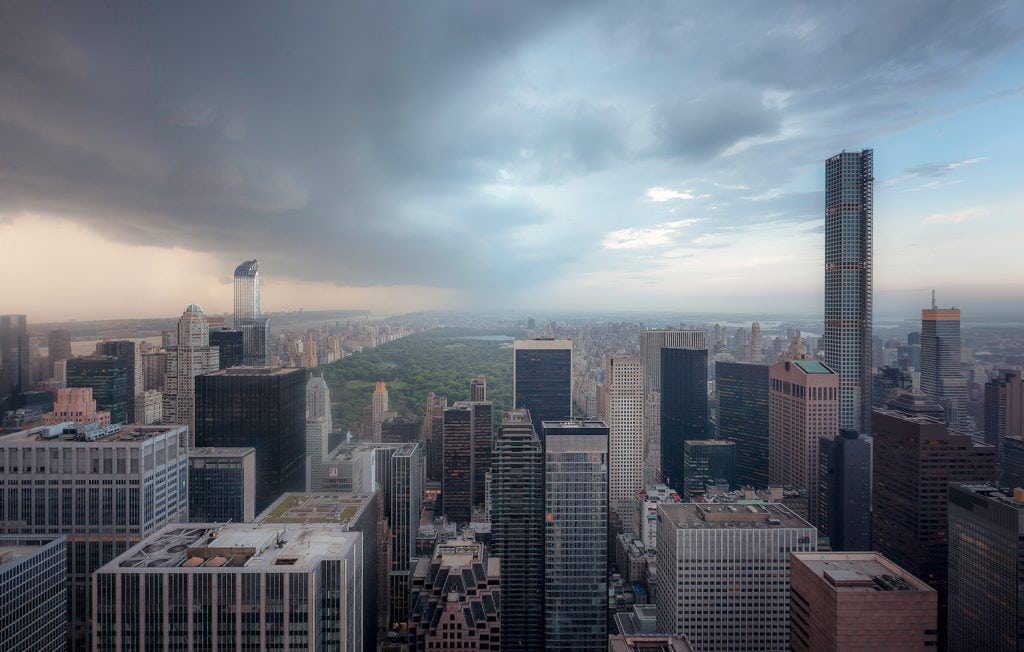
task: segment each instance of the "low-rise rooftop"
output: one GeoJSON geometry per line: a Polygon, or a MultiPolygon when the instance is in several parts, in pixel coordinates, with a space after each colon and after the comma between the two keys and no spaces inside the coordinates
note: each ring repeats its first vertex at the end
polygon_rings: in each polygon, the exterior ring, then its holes
{"type": "Polygon", "coordinates": [[[910,591],[935,591],[931,587],[880,554],[873,552],[799,552],[792,555],[837,592],[910,591]]]}
{"type": "Polygon", "coordinates": [[[322,492],[311,493],[286,493],[264,510],[256,519],[256,523],[277,524],[295,524],[320,523],[350,526],[360,521],[362,514],[370,505],[375,495],[370,493],[322,492]]]}
{"type": "Polygon", "coordinates": [[[251,447],[206,447],[202,448],[191,448],[188,453],[189,457],[243,457],[255,453],[255,449],[251,447]]]}
{"type": "Polygon", "coordinates": [[[658,508],[659,514],[667,518],[672,525],[679,529],[755,529],[790,529],[794,528],[811,529],[811,525],[786,506],[772,503],[762,504],[707,503],[659,503],[658,508]]]}
{"type": "Polygon", "coordinates": [[[170,433],[178,433],[186,427],[176,425],[154,426],[113,424],[108,426],[102,426],[97,423],[77,424],[67,422],[61,424],[42,426],[0,436],[0,445],[50,444],[55,445],[73,445],[83,442],[141,442],[170,433]]]}

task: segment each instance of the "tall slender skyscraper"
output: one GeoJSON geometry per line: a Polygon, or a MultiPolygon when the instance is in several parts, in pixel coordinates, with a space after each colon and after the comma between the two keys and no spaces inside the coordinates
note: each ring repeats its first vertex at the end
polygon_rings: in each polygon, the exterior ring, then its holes
{"type": "Polygon", "coordinates": [[[961,368],[960,310],[956,308],[942,309],[935,307],[934,298],[932,308],[922,310],[921,353],[921,391],[941,405],[945,412],[945,422],[951,427],[959,429],[966,426],[967,383],[961,368]]]}
{"type": "Polygon", "coordinates": [[[111,356],[125,361],[127,370],[127,397],[128,404],[124,423],[139,423],[143,422],[142,415],[136,413],[136,404],[144,391],[144,376],[139,345],[132,340],[100,341],[95,345],[95,355],[100,356],[111,356]]]}
{"type": "Polygon", "coordinates": [[[389,394],[385,382],[377,382],[372,396],[371,413],[371,418],[372,436],[374,441],[381,441],[381,427],[389,411],[389,394]]]}
{"type": "Polygon", "coordinates": [[[455,523],[468,524],[471,520],[473,508],[484,505],[485,491],[485,474],[490,470],[493,428],[492,421],[492,403],[461,401],[444,410],[442,501],[445,516],[455,523]]]}
{"type": "Polygon", "coordinates": [[[660,395],[661,471],[667,485],[681,494],[685,494],[684,465],[684,441],[707,439],[708,409],[707,382],[707,350],[666,347],[660,349],[661,390],[660,395]]]}
{"type": "Polygon", "coordinates": [[[649,486],[662,481],[664,477],[661,465],[662,456],[661,449],[661,348],[668,347],[683,349],[707,350],[706,335],[703,330],[642,330],[640,334],[640,349],[643,371],[644,419],[645,443],[644,485],[649,486]]]}
{"type": "Polygon", "coordinates": [[[189,439],[194,446],[195,436],[194,403],[195,399],[195,377],[219,369],[219,353],[217,348],[209,345],[209,327],[201,307],[196,304],[189,304],[178,322],[177,345],[168,351],[166,379],[164,386],[162,415],[164,423],[185,425],[189,426],[189,439]]]}
{"type": "Polygon", "coordinates": [[[30,379],[29,365],[30,361],[29,342],[26,317],[22,315],[0,315],[0,411],[20,407],[21,395],[27,390],[30,379]]]}
{"type": "Polygon", "coordinates": [[[260,314],[260,288],[259,263],[256,259],[242,262],[234,271],[234,328],[243,332],[244,364],[258,366],[266,364],[269,344],[269,320],[260,314]]]}
{"type": "Polygon", "coordinates": [[[840,376],[839,423],[841,428],[866,432],[870,429],[872,350],[873,167],[873,150],[867,149],[860,152],[843,152],[826,160],[825,283],[825,330],[823,339],[826,363],[840,376]]]}
{"type": "Polygon", "coordinates": [[[637,492],[643,489],[643,423],[642,370],[640,357],[628,356],[607,356],[605,360],[605,374],[604,387],[607,397],[607,414],[603,416],[610,427],[609,446],[609,508],[622,522],[628,513],[632,513],[637,492]]]}
{"type": "Polygon", "coordinates": [[[568,340],[542,339],[516,340],[514,344],[513,373],[513,409],[529,409],[535,430],[543,438],[542,422],[546,420],[560,420],[570,418],[572,413],[572,342],[568,340]]]}

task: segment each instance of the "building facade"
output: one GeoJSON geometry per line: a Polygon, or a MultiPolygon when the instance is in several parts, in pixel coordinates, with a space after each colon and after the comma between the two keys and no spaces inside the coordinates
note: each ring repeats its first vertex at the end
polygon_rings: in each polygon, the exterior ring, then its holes
{"type": "Polygon", "coordinates": [[[209,345],[218,349],[219,365],[220,369],[243,365],[245,360],[243,332],[239,330],[222,327],[215,328],[211,327],[209,331],[209,345]]]}
{"type": "Polygon", "coordinates": [[[122,359],[109,356],[89,356],[73,358],[67,362],[66,382],[69,388],[90,388],[98,410],[109,412],[111,423],[128,423],[129,406],[133,403],[128,393],[128,364],[122,359]]]}
{"type": "Polygon", "coordinates": [[[55,397],[53,411],[43,415],[42,425],[53,425],[70,422],[75,424],[96,423],[105,426],[111,424],[110,411],[98,411],[96,402],[93,398],[93,387],[77,387],[73,388],[63,388],[55,390],[55,397]]]}
{"type": "Polygon", "coordinates": [[[707,349],[687,349],[664,346],[660,348],[661,360],[660,407],[661,413],[659,429],[661,438],[660,449],[661,454],[660,471],[666,484],[681,494],[685,493],[683,445],[686,440],[706,439],[708,430],[707,349]]]}
{"type": "Polygon", "coordinates": [[[51,363],[61,360],[66,360],[72,358],[72,339],[70,331],[63,329],[49,331],[48,338],[48,357],[51,363]]]}
{"type": "Polygon", "coordinates": [[[42,652],[56,652],[65,650],[67,645],[68,585],[67,542],[64,536],[0,535],[0,593],[4,607],[0,612],[0,650],[34,650],[42,652]]]}
{"type": "Polygon", "coordinates": [[[757,489],[768,488],[769,431],[768,401],[769,371],[768,365],[724,362],[716,362],[714,366],[715,372],[715,389],[717,412],[717,438],[736,442],[736,483],[741,486],[751,486],[757,489]]]}
{"type": "Polygon", "coordinates": [[[997,377],[987,382],[984,389],[984,427],[986,443],[997,446],[1002,461],[1002,442],[1006,437],[1024,440],[1024,380],[1020,372],[1004,371],[997,377]]]}
{"type": "Polygon", "coordinates": [[[249,366],[267,365],[269,349],[269,319],[261,315],[259,262],[254,259],[240,263],[234,273],[234,303],[233,326],[235,330],[240,330],[243,335],[243,364],[249,366]]]}
{"type": "Polygon", "coordinates": [[[30,345],[26,315],[0,315],[0,411],[12,410],[21,407],[21,394],[28,390],[30,379],[30,345]]]}
{"type": "Polygon", "coordinates": [[[444,410],[442,494],[443,514],[455,523],[468,524],[471,520],[473,508],[483,506],[485,497],[485,473],[490,470],[493,429],[492,404],[488,402],[461,401],[444,410]]]}
{"type": "Polygon", "coordinates": [[[821,533],[829,537],[831,549],[838,551],[863,551],[871,549],[871,463],[872,455],[870,439],[853,431],[841,430],[839,438],[822,438],[819,442],[819,477],[817,526],[821,533]]]}
{"type": "Polygon", "coordinates": [[[253,521],[255,514],[255,449],[250,448],[202,448],[192,449],[188,451],[189,503],[188,522],[228,522],[245,523],[253,521]]]}
{"type": "Polygon", "coordinates": [[[684,498],[691,502],[704,495],[709,485],[715,485],[726,490],[736,489],[735,471],[736,443],[728,440],[688,440],[683,442],[683,480],[684,498]]]}
{"type": "Polygon", "coordinates": [[[163,419],[165,423],[189,426],[190,445],[196,445],[195,403],[196,377],[219,369],[219,353],[217,348],[209,345],[209,327],[201,307],[197,304],[189,304],[178,322],[176,345],[168,350],[165,382],[163,390],[163,419]]]}
{"type": "Polygon", "coordinates": [[[515,340],[513,348],[513,409],[525,409],[530,412],[535,431],[543,438],[542,422],[546,420],[560,420],[572,417],[572,342],[568,340],[542,339],[515,340]]]}
{"type": "Polygon", "coordinates": [[[644,459],[642,365],[640,357],[624,356],[606,356],[605,369],[604,393],[607,399],[605,413],[598,416],[609,426],[609,507],[618,522],[622,523],[631,509],[637,491],[643,489],[643,467],[644,459]]]}
{"type": "Polygon", "coordinates": [[[940,309],[934,307],[922,310],[921,335],[921,391],[934,400],[943,408],[947,425],[959,429],[966,427],[967,411],[967,381],[961,369],[960,311],[956,308],[940,309]]]}
{"type": "Polygon", "coordinates": [[[129,340],[107,340],[96,343],[94,353],[98,356],[109,356],[123,360],[126,365],[126,380],[127,406],[125,418],[121,423],[142,423],[142,414],[136,414],[136,404],[138,399],[144,392],[144,373],[139,346],[136,342],[129,340]]]}

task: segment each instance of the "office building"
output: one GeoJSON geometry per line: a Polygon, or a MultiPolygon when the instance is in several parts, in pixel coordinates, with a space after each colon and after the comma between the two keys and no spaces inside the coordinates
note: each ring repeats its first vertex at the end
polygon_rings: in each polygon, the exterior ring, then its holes
{"type": "Polygon", "coordinates": [[[606,356],[603,392],[606,397],[606,410],[598,416],[609,425],[609,507],[617,521],[621,523],[631,509],[637,491],[643,489],[643,464],[644,460],[642,372],[641,358],[629,356],[606,356]]]}
{"type": "Polygon", "coordinates": [[[43,652],[65,651],[67,642],[67,546],[64,536],[0,535],[0,593],[3,597],[3,608],[0,612],[0,650],[33,650],[43,652]]]}
{"type": "Polygon", "coordinates": [[[0,476],[7,479],[7,500],[0,518],[0,534],[31,536],[66,535],[69,588],[69,632],[74,646],[87,644],[90,631],[90,576],[97,568],[164,525],[184,521],[187,515],[187,450],[178,444],[185,434],[184,427],[103,426],[88,424],[80,426],[45,426],[0,437],[0,476]]]}
{"type": "Polygon", "coordinates": [[[210,346],[208,324],[201,307],[196,304],[189,304],[178,322],[176,346],[169,348],[166,363],[166,378],[164,383],[162,417],[165,423],[185,425],[189,427],[189,438],[191,447],[196,445],[195,403],[196,399],[196,377],[219,369],[219,353],[216,347],[210,346]]]}
{"type": "Polygon", "coordinates": [[[420,438],[422,425],[420,418],[413,417],[388,416],[381,425],[381,434],[380,441],[383,443],[416,443],[420,438]]]}
{"type": "Polygon", "coordinates": [[[163,422],[162,412],[163,402],[162,393],[157,390],[145,390],[142,395],[136,397],[135,406],[137,416],[141,425],[157,425],[163,422]]]}
{"type": "Polygon", "coordinates": [[[658,508],[657,561],[657,632],[666,634],[684,635],[697,650],[757,649],[782,652],[789,649],[789,575],[790,553],[817,551],[817,531],[785,506],[774,504],[662,504],[658,508]]]}
{"type": "Polygon", "coordinates": [[[608,647],[608,652],[693,652],[693,648],[689,644],[685,637],[655,634],[620,635],[609,636],[608,647]]]}
{"type": "Polygon", "coordinates": [[[838,435],[839,396],[841,379],[833,370],[814,359],[800,359],[779,362],[771,366],[769,373],[769,485],[797,488],[807,492],[812,524],[817,522],[818,475],[820,438],[833,439],[838,435]]]}
{"type": "Polygon", "coordinates": [[[323,463],[328,446],[329,430],[327,420],[323,418],[311,418],[307,417],[305,421],[305,491],[318,491],[322,488],[323,468],[323,463]]]}
{"type": "Polygon", "coordinates": [[[1000,482],[1001,486],[1013,488],[1024,487],[1024,438],[1006,437],[1001,440],[1002,448],[1002,458],[1000,482]]]}
{"type": "Polygon", "coordinates": [[[504,413],[493,445],[492,470],[492,485],[493,503],[491,512],[492,552],[500,561],[502,584],[501,623],[501,646],[503,650],[520,650],[538,652],[544,650],[544,452],[527,410],[514,410],[504,413]]]}
{"type": "Polygon", "coordinates": [[[72,358],[72,337],[70,331],[63,329],[51,330],[48,335],[48,357],[51,363],[60,360],[66,360],[72,358]]]}
{"type": "Polygon", "coordinates": [[[233,328],[243,333],[243,364],[249,366],[262,366],[267,364],[269,349],[269,319],[261,316],[259,263],[255,259],[240,263],[234,273],[234,303],[233,328]]]}
{"type": "Polygon", "coordinates": [[[23,315],[0,315],[0,412],[21,407],[21,396],[28,388],[30,381],[30,343],[27,326],[27,318],[23,315]]]}
{"type": "Polygon", "coordinates": [[[389,412],[389,395],[385,382],[377,382],[372,396],[371,419],[372,437],[374,441],[380,441],[382,424],[389,412]]]}
{"type": "Polygon", "coordinates": [[[871,549],[870,529],[871,525],[871,442],[868,437],[849,430],[841,430],[839,438],[822,438],[819,443],[819,468],[818,511],[817,519],[819,531],[829,537],[831,549],[837,551],[863,551],[871,549]]]}
{"type": "Polygon", "coordinates": [[[168,355],[167,351],[152,351],[147,353],[142,353],[142,360],[144,387],[146,391],[152,390],[163,391],[166,381],[167,363],[168,355]]]}
{"type": "Polygon", "coordinates": [[[422,448],[418,442],[388,446],[391,452],[387,457],[385,482],[382,483],[385,512],[392,538],[389,575],[390,621],[392,627],[403,627],[407,624],[409,611],[410,577],[416,558],[416,543],[419,530],[423,484],[422,472],[423,466],[422,448]]]}
{"type": "Polygon", "coordinates": [[[679,503],[683,500],[678,493],[665,485],[655,485],[637,493],[637,516],[634,532],[639,535],[646,550],[656,550],[657,544],[657,506],[662,503],[679,503]]]}
{"type": "Polygon", "coordinates": [[[43,415],[42,420],[42,425],[56,425],[70,422],[74,424],[97,423],[103,426],[111,425],[111,416],[109,411],[98,411],[96,402],[93,398],[93,387],[75,387],[56,389],[53,410],[43,415]]]}
{"type": "Polygon", "coordinates": [[[736,481],[738,485],[765,489],[768,485],[768,460],[769,456],[768,405],[769,369],[768,365],[722,362],[716,362],[714,367],[717,414],[717,438],[736,442],[736,481]]]}
{"type": "Polygon", "coordinates": [[[1002,461],[1002,440],[1007,437],[1019,439],[1024,439],[1024,381],[1020,372],[1004,371],[997,377],[987,382],[984,389],[984,427],[986,443],[998,447],[1002,461]]]}
{"type": "Polygon", "coordinates": [[[423,426],[424,430],[424,439],[426,443],[426,470],[427,479],[432,482],[441,482],[443,467],[443,433],[444,411],[448,406],[447,398],[443,396],[439,397],[430,391],[427,396],[423,426]]]}
{"type": "Polygon", "coordinates": [[[488,402],[479,403],[460,401],[444,410],[443,438],[442,513],[451,521],[461,524],[469,524],[473,508],[483,506],[485,495],[485,473],[490,470],[493,433],[492,404],[488,402]]]}
{"type": "Polygon", "coordinates": [[[790,604],[790,647],[796,652],[848,652],[932,650],[937,645],[936,594],[932,588],[877,552],[800,552],[792,554],[790,566],[791,599],[790,604]]]}
{"type": "Polygon", "coordinates": [[[867,149],[860,152],[843,152],[826,160],[825,227],[825,288],[823,345],[826,364],[839,376],[839,427],[866,433],[870,427],[872,355],[873,218],[873,150],[867,149]]]}
{"type": "Polygon", "coordinates": [[[438,545],[432,557],[419,559],[413,574],[409,626],[409,646],[416,650],[501,650],[501,581],[499,560],[489,556],[484,544],[470,539],[458,538],[438,545]]]}
{"type": "Polygon", "coordinates": [[[188,522],[203,522],[252,522],[255,516],[255,449],[250,448],[203,448],[191,449],[188,453],[189,503],[188,522]]]}
{"type": "Polygon", "coordinates": [[[897,367],[885,366],[874,371],[872,375],[872,407],[877,408],[883,408],[893,399],[902,393],[913,390],[913,377],[911,372],[897,367]]]}
{"type": "Polygon", "coordinates": [[[376,446],[370,443],[358,444],[343,443],[330,452],[323,462],[322,490],[363,493],[375,491],[377,482],[376,475],[376,446]]]}
{"type": "Polygon", "coordinates": [[[660,350],[660,369],[661,373],[660,394],[661,473],[666,484],[681,494],[685,493],[683,470],[683,443],[688,440],[706,439],[708,430],[707,349],[685,349],[663,346],[660,350]]]}
{"type": "Polygon", "coordinates": [[[1021,591],[1024,577],[1024,489],[1001,490],[989,485],[954,485],[949,487],[949,573],[948,598],[949,649],[959,651],[1015,652],[1024,648],[1024,596],[1021,591]]]}
{"type": "Polygon", "coordinates": [[[142,415],[136,415],[135,408],[138,397],[144,393],[144,374],[139,346],[136,342],[129,340],[104,340],[95,344],[95,356],[108,356],[124,360],[126,367],[126,374],[128,405],[125,418],[121,423],[142,423],[142,415]]]}
{"type": "Polygon", "coordinates": [[[253,447],[256,454],[256,512],[261,511],[284,492],[304,490],[305,486],[306,439],[305,434],[306,371],[302,369],[287,369],[267,367],[235,367],[209,373],[195,379],[195,417],[196,425],[195,444],[200,447],[253,447]]]}
{"type": "Polygon", "coordinates": [[[322,418],[327,421],[328,431],[333,428],[330,392],[328,387],[322,375],[318,376],[311,376],[307,382],[306,387],[306,418],[322,418]]]}
{"type": "Polygon", "coordinates": [[[609,426],[599,421],[544,421],[545,479],[545,560],[544,602],[545,649],[549,651],[572,650],[604,650],[607,645],[608,463],[609,426]]]}
{"type": "Polygon", "coordinates": [[[706,336],[704,330],[642,330],[640,334],[640,356],[642,361],[643,375],[644,417],[645,442],[644,487],[663,481],[661,443],[661,384],[662,380],[661,359],[661,349],[665,347],[680,349],[707,349],[706,336]]]}
{"type": "Polygon", "coordinates": [[[128,366],[124,359],[108,356],[89,356],[68,359],[66,383],[69,388],[90,388],[98,410],[110,412],[111,423],[127,423],[129,407],[134,403],[128,392],[128,366]]]}
{"type": "Polygon", "coordinates": [[[928,399],[928,403],[907,401],[890,403],[890,409],[874,411],[872,489],[872,548],[938,590],[940,645],[944,644],[948,551],[948,488],[951,483],[994,482],[997,478],[995,447],[975,442],[970,435],[950,430],[943,421],[933,417],[935,404],[928,399]],[[898,405],[910,412],[893,409],[898,405]]]}
{"type": "Polygon", "coordinates": [[[934,307],[934,299],[932,308],[922,310],[921,353],[921,391],[936,402],[943,408],[947,425],[958,429],[966,427],[967,383],[961,368],[960,310],[956,308],[942,309],[934,307]]]}
{"type": "Polygon", "coordinates": [[[693,501],[705,494],[709,484],[731,490],[736,489],[735,472],[736,443],[728,440],[688,440],[683,443],[683,480],[684,498],[688,501],[693,501]]]}
{"type": "Polygon", "coordinates": [[[470,386],[470,401],[479,402],[487,401],[487,387],[486,376],[481,374],[471,381],[470,386]]]}
{"type": "Polygon", "coordinates": [[[542,339],[515,340],[513,348],[513,409],[525,409],[530,412],[535,431],[543,438],[542,422],[548,420],[560,420],[572,417],[572,342],[568,340],[542,339]]]}
{"type": "Polygon", "coordinates": [[[301,649],[361,651],[368,648],[363,613],[369,606],[362,601],[359,590],[367,580],[362,563],[368,544],[359,534],[333,524],[223,524],[195,523],[165,527],[97,570],[92,597],[97,615],[94,625],[95,649],[301,649]]]}
{"type": "Polygon", "coordinates": [[[243,365],[245,360],[243,332],[239,330],[222,327],[211,327],[209,331],[209,345],[218,349],[219,363],[220,369],[243,365]]]}

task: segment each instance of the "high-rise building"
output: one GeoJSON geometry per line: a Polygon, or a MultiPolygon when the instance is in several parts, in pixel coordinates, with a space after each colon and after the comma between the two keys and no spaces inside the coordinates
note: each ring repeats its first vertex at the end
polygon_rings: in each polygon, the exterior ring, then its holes
{"type": "Polygon", "coordinates": [[[261,366],[266,364],[269,351],[269,320],[260,314],[260,287],[259,264],[255,259],[240,263],[234,273],[234,302],[233,329],[242,331],[243,339],[244,365],[261,366]]]}
{"type": "Polygon", "coordinates": [[[913,389],[913,377],[910,371],[896,367],[886,366],[875,370],[872,375],[872,406],[876,408],[884,408],[890,400],[902,393],[913,389]]]}
{"type": "Polygon", "coordinates": [[[323,466],[322,490],[363,493],[376,491],[378,469],[376,468],[377,444],[369,443],[361,443],[357,444],[343,443],[331,451],[325,459],[323,466]]]}
{"type": "Polygon", "coordinates": [[[331,403],[329,390],[322,376],[311,376],[306,385],[306,487],[307,491],[317,491],[321,489],[323,477],[323,462],[328,452],[328,440],[332,427],[331,403]]]}
{"type": "Polygon", "coordinates": [[[545,421],[545,534],[544,621],[546,650],[604,651],[607,647],[608,480],[608,426],[601,421],[545,421]]]}
{"type": "Polygon", "coordinates": [[[1024,581],[1024,542],[1021,537],[1024,527],[1024,489],[1000,490],[988,485],[954,485],[949,487],[949,573],[948,598],[949,649],[959,651],[1015,652],[1024,648],[1024,596],[1021,591],[1024,581]]]}
{"type": "Polygon", "coordinates": [[[458,401],[444,411],[442,495],[443,514],[455,523],[468,524],[471,520],[473,508],[483,506],[485,495],[485,473],[490,470],[493,434],[492,404],[488,402],[458,401]]]}
{"type": "Polygon", "coordinates": [[[408,417],[396,416],[392,411],[381,425],[381,434],[380,441],[383,443],[403,443],[418,442],[420,438],[422,424],[418,417],[408,417]]]}
{"type": "Polygon", "coordinates": [[[513,409],[526,409],[530,412],[535,431],[543,438],[542,421],[566,419],[572,417],[572,342],[568,340],[542,339],[525,340],[515,340],[513,355],[513,409]]]}
{"type": "Polygon", "coordinates": [[[443,433],[444,411],[448,406],[447,397],[437,396],[431,391],[427,396],[423,426],[426,445],[426,474],[429,481],[440,482],[443,468],[443,433]]]}
{"type": "Polygon", "coordinates": [[[196,304],[190,304],[185,310],[178,323],[176,346],[169,349],[167,358],[166,375],[163,392],[163,419],[165,423],[185,425],[189,427],[190,444],[194,446],[196,439],[195,407],[196,377],[219,369],[219,353],[217,348],[209,345],[209,333],[207,321],[200,306],[196,304]]]}
{"type": "Polygon", "coordinates": [[[416,544],[419,528],[423,485],[422,472],[423,466],[422,447],[417,442],[386,446],[380,449],[390,452],[380,467],[384,473],[383,492],[384,508],[392,538],[389,575],[390,619],[392,627],[402,627],[407,624],[409,611],[410,575],[416,562],[416,544]]]}
{"type": "Polygon", "coordinates": [[[956,308],[942,309],[934,307],[922,310],[921,353],[921,391],[944,408],[946,424],[957,429],[966,426],[967,383],[961,367],[960,311],[956,308]]]}
{"type": "Polygon", "coordinates": [[[685,493],[683,465],[683,441],[706,439],[708,426],[708,388],[707,349],[691,349],[663,346],[660,350],[660,407],[661,461],[659,467],[666,484],[681,494],[685,493]]]}
{"type": "Polygon", "coordinates": [[[817,522],[817,513],[818,479],[820,438],[834,439],[838,434],[838,400],[842,380],[828,367],[812,358],[779,362],[771,366],[769,373],[769,485],[797,488],[807,492],[810,502],[811,522],[817,522]]]}
{"type": "Polygon", "coordinates": [[[255,448],[198,448],[189,450],[188,455],[189,522],[252,522],[255,516],[255,448]]]}
{"type": "Polygon", "coordinates": [[[839,376],[839,424],[842,428],[865,432],[870,428],[872,352],[873,218],[873,150],[867,149],[860,152],[843,152],[826,160],[825,225],[825,328],[823,338],[825,361],[839,376]]]}
{"type": "Polygon", "coordinates": [[[74,424],[97,423],[104,426],[111,425],[111,416],[109,411],[98,411],[96,402],[93,398],[93,387],[77,387],[75,388],[62,388],[55,391],[56,395],[52,412],[43,415],[42,421],[43,425],[55,425],[70,422],[74,424]]]}
{"type": "Polygon", "coordinates": [[[220,369],[243,365],[245,361],[244,342],[244,333],[240,330],[221,327],[215,328],[211,327],[209,331],[209,345],[218,348],[220,369]]]}
{"type": "Polygon", "coordinates": [[[72,339],[70,331],[63,329],[51,330],[48,335],[48,355],[50,362],[55,362],[58,360],[66,360],[72,358],[72,339]]]}
{"type": "Polygon", "coordinates": [[[30,345],[26,315],[0,315],[0,411],[21,407],[21,394],[27,391],[30,380],[30,345]]]}
{"type": "Polygon", "coordinates": [[[54,652],[65,650],[67,642],[68,584],[67,543],[65,537],[57,535],[44,536],[32,535],[0,535],[0,592],[3,608],[0,612],[0,649],[12,651],[27,650],[54,652]]]}
{"type": "Polygon", "coordinates": [[[128,410],[132,402],[128,392],[128,366],[124,359],[108,356],[74,357],[68,361],[66,383],[69,388],[90,388],[98,410],[110,412],[111,423],[128,423],[128,410]]]}
{"type": "Polygon", "coordinates": [[[500,559],[502,582],[501,625],[501,649],[539,652],[544,649],[544,452],[539,438],[534,431],[529,413],[524,409],[504,413],[493,445],[492,470],[493,505],[491,514],[493,555],[500,559]]]}
{"type": "Polygon", "coordinates": [[[332,414],[330,392],[328,387],[322,375],[317,377],[311,375],[306,386],[306,418],[322,418],[326,420],[328,425],[328,430],[332,429],[332,414]]]}
{"type": "Polygon", "coordinates": [[[938,591],[940,644],[944,644],[948,550],[948,488],[951,483],[994,482],[997,474],[995,448],[975,442],[970,435],[950,430],[943,421],[932,416],[936,404],[930,401],[892,402],[889,409],[874,411],[872,489],[872,547],[938,591]]]}
{"type": "Polygon", "coordinates": [[[789,644],[789,587],[790,553],[817,551],[817,531],[785,506],[774,504],[661,504],[658,508],[657,561],[657,631],[666,634],[684,635],[697,650],[757,649],[784,652],[789,644]]]}
{"type": "Polygon", "coordinates": [[[644,461],[642,371],[641,358],[632,356],[605,356],[604,392],[607,398],[606,414],[599,415],[609,425],[609,509],[621,524],[634,503],[637,492],[643,489],[643,465],[644,461]]]}
{"type": "Polygon", "coordinates": [[[768,403],[769,369],[768,365],[722,362],[715,362],[715,388],[717,411],[717,435],[719,439],[727,439],[736,442],[736,483],[741,486],[750,486],[759,489],[768,487],[768,463],[769,449],[768,426],[768,403]]]}
{"type": "Polygon", "coordinates": [[[377,382],[372,397],[372,417],[371,424],[373,441],[380,441],[381,433],[381,426],[388,414],[389,410],[389,395],[385,382],[377,382]]]}
{"type": "Polygon", "coordinates": [[[703,330],[641,330],[640,335],[640,356],[642,361],[643,377],[645,447],[644,485],[649,486],[663,481],[661,443],[661,384],[662,380],[661,359],[661,348],[668,347],[682,349],[707,349],[706,334],[703,330]]]}
{"type": "Polygon", "coordinates": [[[135,405],[135,409],[140,425],[157,425],[163,423],[162,413],[163,401],[161,392],[157,390],[145,390],[142,395],[136,397],[135,405]]]}
{"type": "Polygon", "coordinates": [[[69,588],[68,618],[72,647],[87,645],[90,632],[90,576],[97,568],[164,525],[184,521],[187,515],[187,450],[179,443],[185,436],[185,427],[102,427],[95,423],[76,427],[45,426],[0,437],[0,473],[8,480],[6,509],[0,517],[0,534],[31,536],[66,535],[69,588]]]}
{"type": "Polygon", "coordinates": [[[752,323],[751,330],[751,337],[749,361],[753,363],[758,363],[762,362],[764,358],[760,323],[756,321],[752,323]]]}
{"type": "Polygon", "coordinates": [[[364,603],[359,589],[370,580],[363,573],[368,544],[360,534],[333,523],[292,524],[193,523],[166,527],[98,569],[92,597],[97,617],[94,624],[95,649],[303,649],[359,651],[369,648],[370,632],[364,631],[364,611],[373,607],[364,603]]]}
{"type": "Polygon", "coordinates": [[[986,443],[997,447],[1002,461],[1002,442],[1005,437],[1024,439],[1024,381],[1020,372],[1004,371],[998,377],[986,382],[984,392],[984,427],[986,443]]]}
{"type": "Polygon", "coordinates": [[[693,501],[705,494],[708,485],[715,485],[730,490],[736,489],[735,472],[735,459],[736,447],[735,442],[727,440],[686,440],[683,444],[683,480],[684,498],[688,501],[693,501]]]}
{"type": "Polygon", "coordinates": [[[634,530],[640,536],[645,549],[651,551],[656,550],[657,536],[657,506],[662,503],[678,503],[683,502],[679,494],[665,485],[655,485],[637,493],[637,518],[634,530]]]}
{"type": "Polygon", "coordinates": [[[167,351],[153,351],[141,354],[142,359],[144,386],[144,391],[155,390],[163,392],[166,380],[168,353],[167,351]]]}
{"type": "Polygon", "coordinates": [[[608,652],[693,652],[693,648],[689,644],[685,637],[655,634],[637,634],[609,636],[608,652]]]}
{"type": "Polygon", "coordinates": [[[819,442],[819,479],[817,520],[819,531],[829,537],[831,549],[838,551],[862,551],[871,549],[870,529],[871,525],[871,442],[868,437],[849,430],[841,430],[838,438],[822,438],[819,442]]]}
{"type": "Polygon", "coordinates": [[[500,615],[502,593],[499,560],[489,555],[484,544],[470,539],[458,538],[438,545],[432,557],[420,559],[413,574],[409,626],[409,644],[412,649],[437,651],[454,650],[484,650],[495,651],[501,649],[501,624],[500,615]]]}
{"type": "Polygon", "coordinates": [[[485,375],[479,375],[470,382],[470,401],[480,402],[487,401],[487,384],[485,375]]]}
{"type": "Polygon", "coordinates": [[[236,367],[208,373],[195,379],[195,417],[196,425],[195,444],[200,447],[254,447],[256,456],[256,512],[261,511],[284,492],[304,490],[305,484],[305,426],[306,370],[296,368],[288,369],[267,367],[236,367]]]}
{"type": "Polygon", "coordinates": [[[1000,478],[1001,486],[1013,488],[1024,487],[1024,438],[1012,437],[1006,437],[1001,440],[1002,452],[1001,474],[1000,478]]]}
{"type": "Polygon", "coordinates": [[[790,605],[790,648],[796,652],[826,652],[910,650],[924,651],[936,649],[936,594],[933,588],[876,552],[801,552],[792,554],[790,565],[791,600],[790,605]]]}
{"type": "Polygon", "coordinates": [[[95,348],[95,356],[109,356],[124,360],[126,364],[126,375],[128,404],[124,423],[142,423],[142,415],[136,415],[135,410],[137,400],[144,392],[144,371],[142,365],[140,348],[136,342],[129,340],[107,340],[96,343],[95,348]]]}

